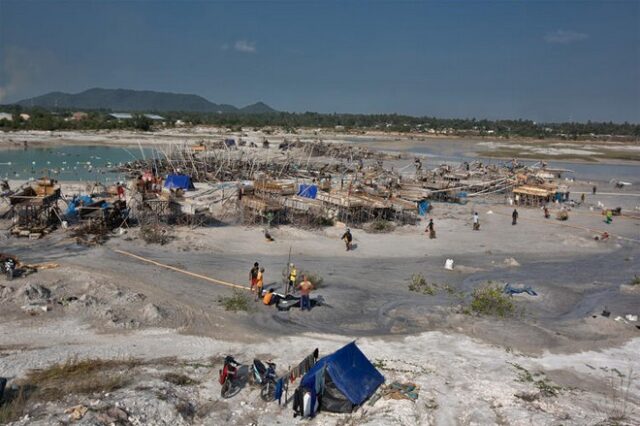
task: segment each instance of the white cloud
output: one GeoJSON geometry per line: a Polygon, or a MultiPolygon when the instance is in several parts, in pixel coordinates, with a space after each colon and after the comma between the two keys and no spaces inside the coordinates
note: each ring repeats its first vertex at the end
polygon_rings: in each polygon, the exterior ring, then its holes
{"type": "Polygon", "coordinates": [[[234,43],[233,47],[236,51],[244,53],[255,53],[256,51],[256,47],[254,42],[250,42],[245,40],[239,40],[234,43]]]}
{"type": "Polygon", "coordinates": [[[581,41],[588,39],[588,34],[578,32],[569,30],[556,30],[548,33],[544,36],[544,40],[549,43],[558,44],[569,44],[581,41]]]}

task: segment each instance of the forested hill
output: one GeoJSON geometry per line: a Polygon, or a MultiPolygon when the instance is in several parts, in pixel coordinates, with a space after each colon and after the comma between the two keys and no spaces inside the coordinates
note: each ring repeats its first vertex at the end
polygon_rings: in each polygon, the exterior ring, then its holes
{"type": "Polygon", "coordinates": [[[175,111],[211,113],[245,113],[250,114],[276,112],[266,104],[260,102],[241,108],[231,105],[213,103],[198,95],[121,89],[108,89],[94,88],[75,94],[59,92],[53,92],[40,96],[19,101],[17,104],[26,107],[41,107],[51,109],[109,110],[123,112],[133,112],[138,111],[145,112],[154,111],[158,112],[175,111]]]}

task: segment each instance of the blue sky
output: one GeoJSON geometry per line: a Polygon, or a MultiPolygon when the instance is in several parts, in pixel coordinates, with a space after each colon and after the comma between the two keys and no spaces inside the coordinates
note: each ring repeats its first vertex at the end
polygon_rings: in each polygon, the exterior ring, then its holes
{"type": "Polygon", "coordinates": [[[410,1],[118,1],[24,1],[0,0],[0,102],[6,103],[52,91],[78,92],[93,87],[142,89],[198,94],[212,101],[241,106],[261,100],[278,109],[289,111],[348,112],[374,113],[387,112],[444,117],[525,118],[541,121],[603,120],[640,122],[640,1],[471,1],[424,2],[410,1]]]}

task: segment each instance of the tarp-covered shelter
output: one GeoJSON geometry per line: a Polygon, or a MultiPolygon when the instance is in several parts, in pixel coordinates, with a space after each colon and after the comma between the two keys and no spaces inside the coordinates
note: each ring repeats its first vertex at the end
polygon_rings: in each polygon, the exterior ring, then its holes
{"type": "Polygon", "coordinates": [[[342,348],[318,361],[301,380],[301,387],[315,390],[318,394],[321,410],[332,412],[351,412],[374,394],[380,385],[384,383],[384,377],[360,350],[355,343],[352,342],[342,348]]]}
{"type": "Polygon", "coordinates": [[[179,175],[171,174],[167,176],[163,187],[172,190],[178,189],[189,190],[194,190],[195,188],[192,181],[190,176],[184,175],[179,175]]]}

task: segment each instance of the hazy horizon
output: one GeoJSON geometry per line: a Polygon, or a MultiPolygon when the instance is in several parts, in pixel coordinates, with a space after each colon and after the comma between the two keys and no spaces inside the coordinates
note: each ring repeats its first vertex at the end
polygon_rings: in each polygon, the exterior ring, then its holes
{"type": "Polygon", "coordinates": [[[586,121],[640,122],[640,2],[631,2],[403,2],[287,2],[283,1],[221,2],[14,1],[0,0],[0,103],[10,103],[55,91],[77,93],[95,87],[196,94],[214,103],[244,106],[261,101],[280,111],[334,113],[390,113],[448,118],[527,119],[543,122],[586,121]]]}

